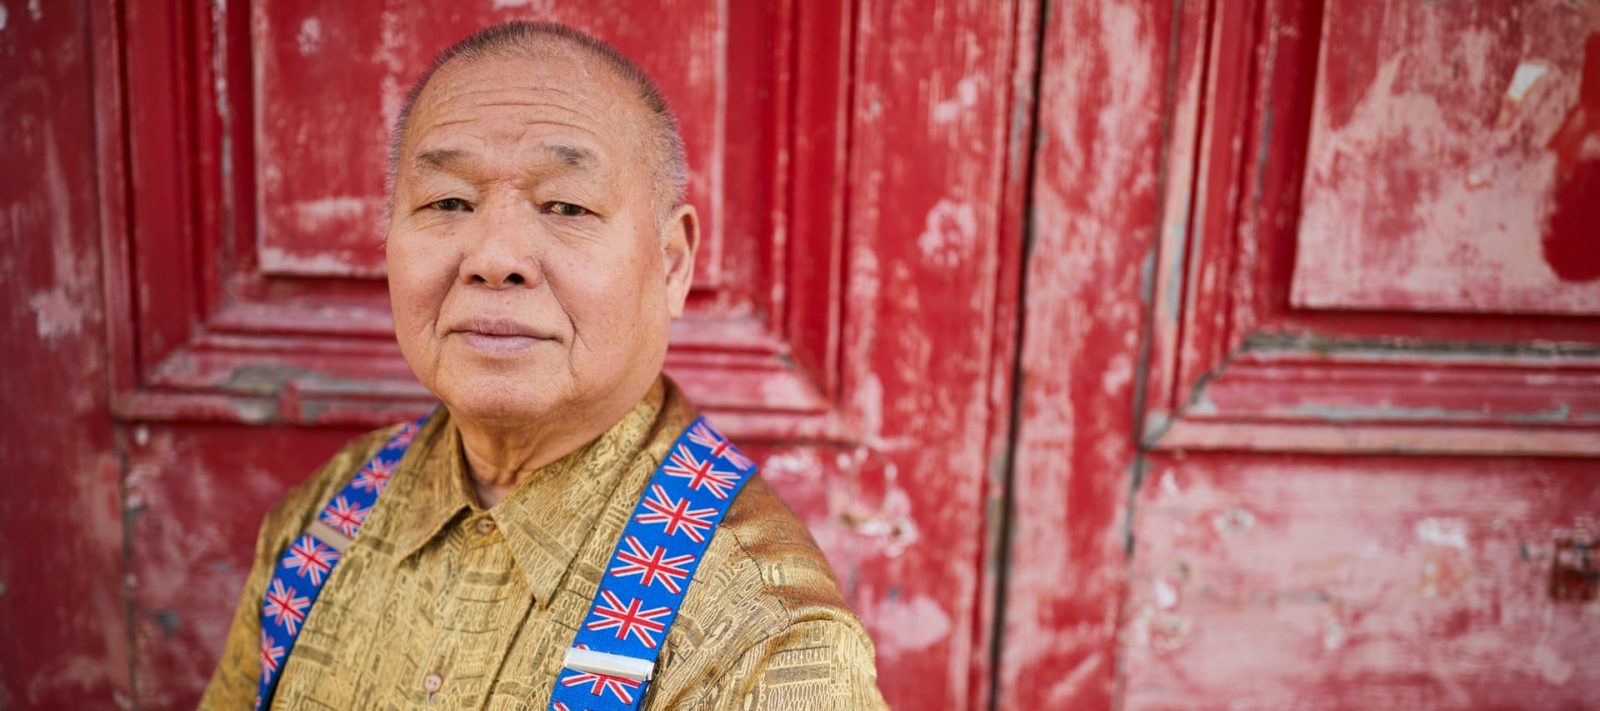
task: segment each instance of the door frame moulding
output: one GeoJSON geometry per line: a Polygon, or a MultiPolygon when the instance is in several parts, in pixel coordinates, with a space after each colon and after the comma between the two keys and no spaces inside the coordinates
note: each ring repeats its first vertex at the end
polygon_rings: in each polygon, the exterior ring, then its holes
{"type": "Polygon", "coordinates": [[[1216,2],[1181,29],[1178,76],[1200,78],[1176,87],[1164,212],[1153,273],[1146,391],[1140,425],[1140,441],[1145,448],[1411,454],[1600,456],[1600,319],[1592,317],[1346,312],[1321,312],[1290,308],[1288,294],[1304,155],[1308,138],[1323,7],[1321,0],[1249,0],[1234,3],[1216,2]]]}

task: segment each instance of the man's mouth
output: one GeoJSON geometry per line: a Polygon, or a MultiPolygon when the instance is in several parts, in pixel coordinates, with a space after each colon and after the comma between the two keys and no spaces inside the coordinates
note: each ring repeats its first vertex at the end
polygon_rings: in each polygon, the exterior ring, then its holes
{"type": "Polygon", "coordinates": [[[467,344],[480,352],[502,354],[518,352],[532,347],[541,341],[555,341],[554,335],[512,319],[477,317],[459,322],[449,331],[453,334],[460,335],[467,344]]]}

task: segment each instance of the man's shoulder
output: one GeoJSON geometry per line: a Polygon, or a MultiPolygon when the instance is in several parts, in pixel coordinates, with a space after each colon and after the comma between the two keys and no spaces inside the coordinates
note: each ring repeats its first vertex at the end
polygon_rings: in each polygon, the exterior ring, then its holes
{"type": "Polygon", "coordinates": [[[790,608],[790,614],[802,614],[802,609],[809,606],[846,609],[833,572],[807,527],[759,473],[749,481],[733,502],[719,530],[730,566],[747,574],[759,575],[763,592],[784,601],[790,608]]]}
{"type": "Polygon", "coordinates": [[[724,706],[707,700],[745,694],[771,671],[799,664],[805,667],[801,676],[823,674],[825,678],[871,678],[873,665],[872,645],[864,628],[846,603],[824,556],[804,524],[760,475],[751,478],[734,500],[710,544],[663,651],[663,673],[648,708],[724,706]]]}
{"type": "Polygon", "coordinates": [[[837,622],[848,627],[860,627],[841,594],[831,568],[806,527],[765,480],[757,474],[739,492],[713,538],[684,605],[693,611],[696,625],[708,632],[719,628],[733,631],[733,639],[724,640],[724,649],[756,644],[797,624],[837,622]]]}

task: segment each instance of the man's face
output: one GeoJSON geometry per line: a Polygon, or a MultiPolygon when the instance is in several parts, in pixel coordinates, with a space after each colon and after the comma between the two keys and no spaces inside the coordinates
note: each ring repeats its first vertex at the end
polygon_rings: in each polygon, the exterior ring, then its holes
{"type": "Polygon", "coordinates": [[[547,415],[619,417],[648,389],[664,360],[669,320],[680,313],[691,275],[697,228],[692,208],[680,208],[662,229],[654,188],[648,111],[622,80],[577,52],[555,46],[545,57],[455,61],[438,71],[417,101],[398,158],[393,212],[387,238],[388,276],[397,337],[404,356],[420,381],[459,416],[513,422],[547,415]]]}

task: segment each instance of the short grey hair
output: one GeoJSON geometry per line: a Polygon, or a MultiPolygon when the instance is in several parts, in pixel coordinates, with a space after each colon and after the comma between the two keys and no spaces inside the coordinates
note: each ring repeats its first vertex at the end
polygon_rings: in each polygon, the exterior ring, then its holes
{"type": "Polygon", "coordinates": [[[565,43],[598,60],[631,87],[648,110],[653,125],[654,183],[660,221],[664,221],[685,199],[688,175],[686,153],[679,124],[665,97],[651,77],[613,46],[581,31],[559,23],[540,21],[513,21],[484,28],[453,44],[438,54],[406,96],[392,132],[389,154],[387,180],[389,199],[392,204],[404,139],[416,102],[435,73],[454,60],[470,61],[519,54],[536,56],[551,43],[565,43]]]}

